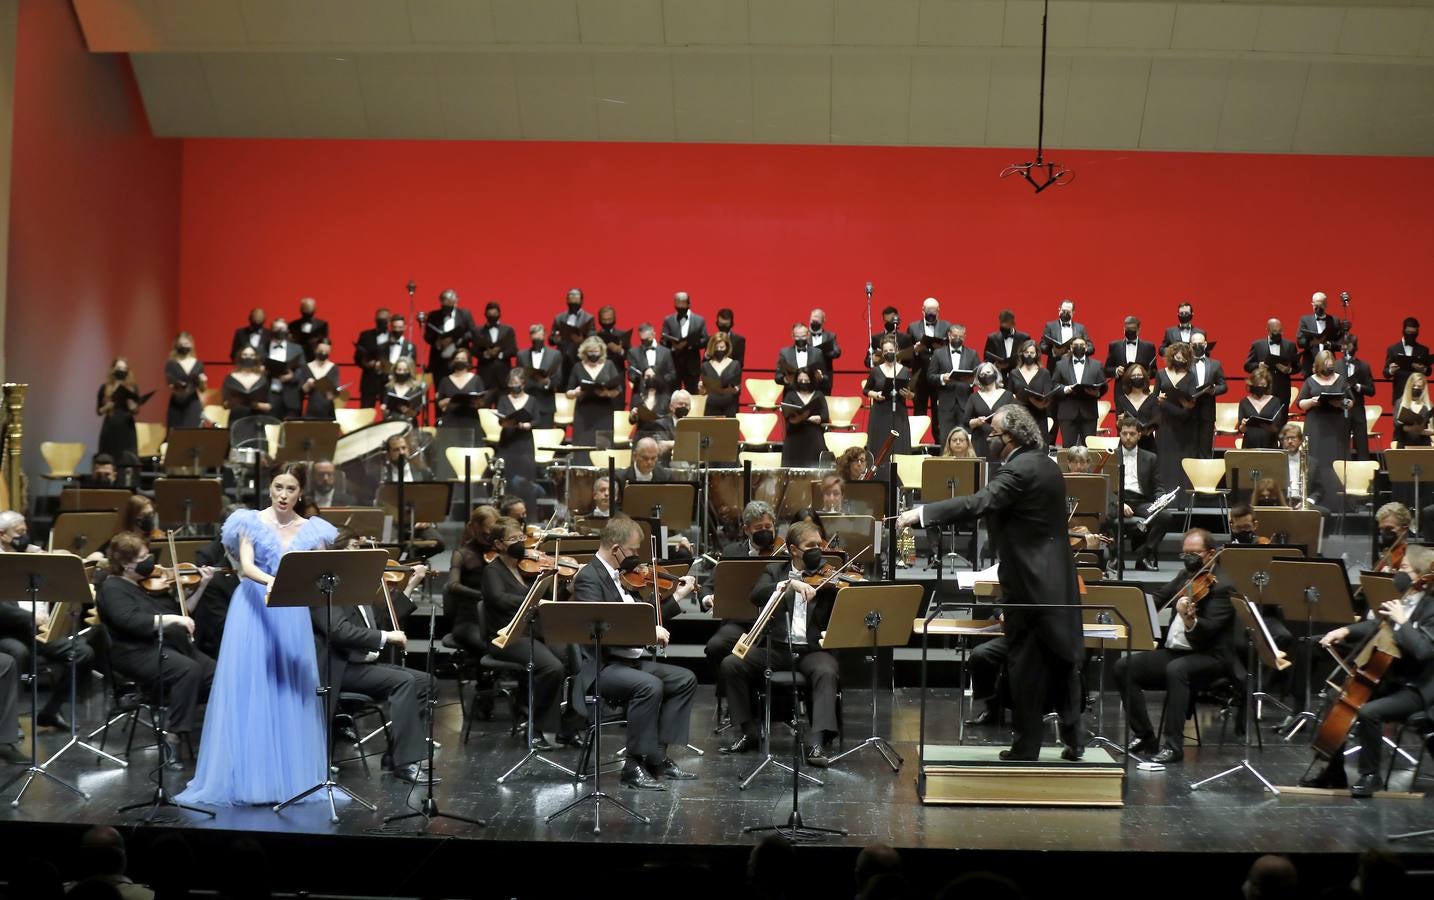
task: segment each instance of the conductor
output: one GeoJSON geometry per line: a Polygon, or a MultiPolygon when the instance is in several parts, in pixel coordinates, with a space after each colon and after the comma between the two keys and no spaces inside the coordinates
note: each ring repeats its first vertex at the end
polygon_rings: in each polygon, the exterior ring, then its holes
{"type": "Polygon", "coordinates": [[[997,410],[991,417],[987,456],[1001,465],[984,488],[975,494],[913,508],[900,515],[900,526],[945,526],[984,517],[999,551],[998,577],[1005,614],[1005,634],[1010,643],[1009,672],[1012,689],[1014,741],[1012,747],[999,753],[1002,760],[1037,760],[1040,754],[1042,714],[1054,708],[1060,721],[1061,759],[1080,760],[1085,748],[1080,723],[1078,666],[1083,646],[1078,582],[1073,558],[1068,545],[1066,495],[1061,470],[1045,453],[1040,430],[1028,411],[1014,404],[997,410]],[[1065,604],[1070,609],[1021,609],[1022,604],[1065,604]]]}

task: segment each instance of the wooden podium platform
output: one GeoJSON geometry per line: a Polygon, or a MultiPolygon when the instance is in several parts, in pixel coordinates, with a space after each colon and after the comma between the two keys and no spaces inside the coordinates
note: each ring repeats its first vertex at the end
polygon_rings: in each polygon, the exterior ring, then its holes
{"type": "Polygon", "coordinates": [[[1125,768],[1106,750],[1094,747],[1087,749],[1086,759],[1076,762],[1060,760],[1058,748],[1046,747],[1041,760],[1025,762],[1002,761],[998,757],[1000,746],[927,745],[917,786],[923,804],[1053,807],[1123,807],[1125,768]]]}

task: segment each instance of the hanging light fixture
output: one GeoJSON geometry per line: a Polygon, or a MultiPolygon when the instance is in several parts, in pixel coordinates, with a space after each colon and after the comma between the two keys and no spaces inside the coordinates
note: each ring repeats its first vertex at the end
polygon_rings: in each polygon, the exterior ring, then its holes
{"type": "Polygon", "coordinates": [[[1047,162],[1043,156],[1044,109],[1047,51],[1047,40],[1049,0],[1044,0],[1041,31],[1040,77],[1038,111],[1038,136],[1034,161],[1010,165],[1001,172],[1000,178],[1018,174],[1032,186],[1037,194],[1054,185],[1068,184],[1074,178],[1074,172],[1054,162],[1047,162]]]}

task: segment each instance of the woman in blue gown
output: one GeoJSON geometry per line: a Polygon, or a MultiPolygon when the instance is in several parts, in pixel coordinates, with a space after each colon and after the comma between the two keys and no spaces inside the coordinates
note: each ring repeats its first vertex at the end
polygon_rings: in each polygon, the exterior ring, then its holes
{"type": "MultiPolygon", "coordinates": [[[[240,564],[243,579],[230,604],[204,726],[195,777],[178,799],[182,802],[211,805],[271,804],[281,802],[326,779],[327,753],[313,629],[308,608],[266,606],[266,594],[282,555],[290,550],[321,549],[331,544],[337,530],[322,518],[305,519],[294,512],[302,493],[303,468],[289,466],[274,477],[270,487],[272,505],[263,511],[239,510],[230,515],[223,525],[222,544],[240,564]]],[[[324,798],[322,791],[309,799],[324,798]]]]}

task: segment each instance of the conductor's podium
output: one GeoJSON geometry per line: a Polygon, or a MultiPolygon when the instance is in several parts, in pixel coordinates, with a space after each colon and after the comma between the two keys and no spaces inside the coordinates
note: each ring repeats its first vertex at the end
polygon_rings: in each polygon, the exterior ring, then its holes
{"type": "Polygon", "coordinates": [[[1041,759],[1034,761],[1004,761],[999,758],[1000,746],[932,744],[926,746],[918,779],[918,793],[924,804],[961,805],[1123,807],[1124,767],[1104,748],[1090,747],[1081,761],[1070,762],[1059,759],[1059,747],[1044,747],[1041,759]]]}

